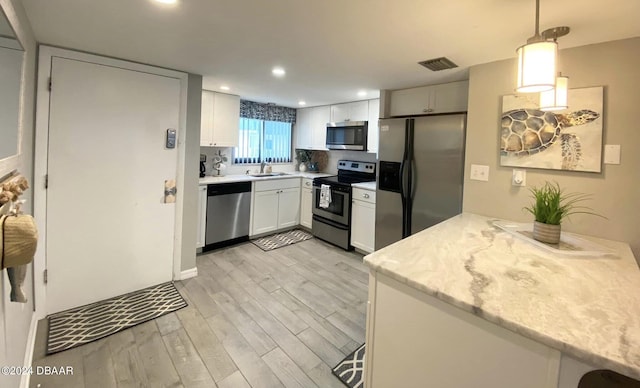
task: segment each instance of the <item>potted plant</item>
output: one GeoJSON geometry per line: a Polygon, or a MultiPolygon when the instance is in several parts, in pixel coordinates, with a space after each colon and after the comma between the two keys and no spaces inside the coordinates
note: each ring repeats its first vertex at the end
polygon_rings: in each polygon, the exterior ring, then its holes
{"type": "Polygon", "coordinates": [[[577,205],[581,202],[591,198],[589,194],[575,193],[564,193],[557,182],[553,184],[546,181],[544,186],[540,188],[535,187],[530,190],[534,199],[534,203],[524,209],[533,214],[535,218],[533,232],[533,239],[546,243],[553,244],[558,244],[560,240],[561,228],[561,223],[563,219],[573,214],[589,214],[602,217],[602,216],[592,212],[590,208],[577,205]]]}
{"type": "Polygon", "coordinates": [[[299,164],[299,171],[303,172],[307,170],[307,164],[311,159],[313,151],[300,149],[296,149],[296,159],[299,164]]]}

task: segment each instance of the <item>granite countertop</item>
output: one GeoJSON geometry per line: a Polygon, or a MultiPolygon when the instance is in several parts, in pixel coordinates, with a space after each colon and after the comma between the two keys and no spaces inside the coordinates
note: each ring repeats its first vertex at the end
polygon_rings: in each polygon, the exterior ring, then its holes
{"type": "Polygon", "coordinates": [[[358,188],[362,189],[375,191],[376,189],[376,181],[371,181],[373,182],[369,182],[353,183],[352,186],[354,188],[358,188]]]}
{"type": "Polygon", "coordinates": [[[325,177],[334,175],[336,174],[304,172],[287,172],[286,175],[273,176],[255,177],[243,174],[235,175],[228,175],[220,177],[216,176],[208,176],[199,179],[199,185],[203,185],[221,183],[229,183],[238,182],[257,181],[293,178],[307,178],[311,179],[319,177],[325,177]]]}
{"type": "Polygon", "coordinates": [[[640,278],[640,270],[628,244],[585,236],[581,237],[611,249],[616,254],[605,256],[561,256],[545,250],[519,238],[493,225],[494,219],[468,213],[464,213],[371,254],[365,257],[365,263],[374,270],[391,277],[416,289],[592,365],[613,370],[636,379],[640,378],[640,278]]]}

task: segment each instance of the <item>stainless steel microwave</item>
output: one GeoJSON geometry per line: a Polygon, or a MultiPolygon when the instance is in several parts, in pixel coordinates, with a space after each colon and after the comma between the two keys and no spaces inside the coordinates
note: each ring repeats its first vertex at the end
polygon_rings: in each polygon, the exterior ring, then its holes
{"type": "Polygon", "coordinates": [[[346,122],[337,123],[331,122],[327,124],[326,142],[326,146],[328,149],[341,150],[352,150],[367,151],[367,143],[368,121],[348,121],[346,122]]]}

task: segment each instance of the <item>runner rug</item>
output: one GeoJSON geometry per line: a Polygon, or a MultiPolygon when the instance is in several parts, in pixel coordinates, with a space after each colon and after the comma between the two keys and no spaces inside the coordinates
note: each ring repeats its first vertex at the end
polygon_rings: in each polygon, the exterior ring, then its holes
{"type": "Polygon", "coordinates": [[[94,341],[177,310],[188,306],[172,282],[168,282],[141,290],[84,306],[54,314],[48,317],[49,329],[47,345],[47,354],[56,353],[94,341]]]}
{"type": "Polygon", "coordinates": [[[342,383],[351,388],[364,388],[364,368],[365,344],[363,344],[349,355],[336,366],[332,369],[332,373],[339,378],[342,383]]]}
{"type": "Polygon", "coordinates": [[[255,245],[262,249],[264,251],[268,251],[290,245],[313,238],[313,235],[305,231],[298,229],[293,230],[268,236],[250,241],[255,245]]]}

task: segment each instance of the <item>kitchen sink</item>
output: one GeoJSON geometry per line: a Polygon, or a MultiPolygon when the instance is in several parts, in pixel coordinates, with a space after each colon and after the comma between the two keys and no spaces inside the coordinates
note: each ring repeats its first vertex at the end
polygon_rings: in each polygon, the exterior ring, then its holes
{"type": "Polygon", "coordinates": [[[283,172],[273,172],[269,173],[260,173],[248,174],[249,176],[256,177],[260,177],[277,176],[290,175],[290,174],[283,172]]]}

